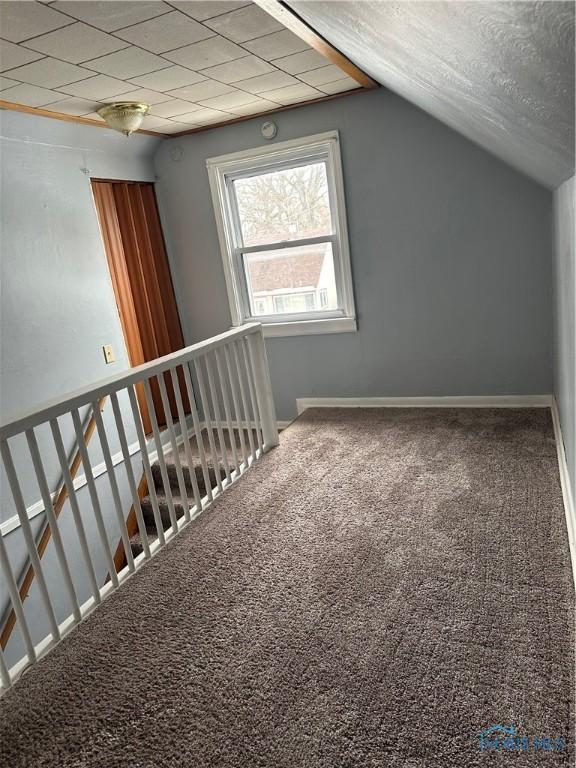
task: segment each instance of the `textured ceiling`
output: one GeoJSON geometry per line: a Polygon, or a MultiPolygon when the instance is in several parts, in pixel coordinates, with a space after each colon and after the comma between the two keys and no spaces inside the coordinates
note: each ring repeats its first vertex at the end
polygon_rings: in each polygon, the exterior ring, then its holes
{"type": "Polygon", "coordinates": [[[358,88],[358,83],[249,0],[186,0],[167,2],[152,0],[59,0],[49,3],[0,0],[0,100],[103,122],[95,111],[106,102],[136,100],[151,103],[150,117],[145,118],[143,128],[167,134],[233,121],[240,116],[256,114],[358,88]]]}
{"type": "Polygon", "coordinates": [[[288,5],[331,43],[377,81],[406,98],[507,162],[549,187],[554,188],[574,173],[574,4],[570,2],[406,2],[335,0],[288,0],[288,5]]]}

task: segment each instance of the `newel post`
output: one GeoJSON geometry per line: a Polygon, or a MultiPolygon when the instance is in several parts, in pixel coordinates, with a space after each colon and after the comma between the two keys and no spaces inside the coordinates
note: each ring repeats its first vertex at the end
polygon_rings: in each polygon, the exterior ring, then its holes
{"type": "Polygon", "coordinates": [[[261,326],[247,337],[252,357],[257,401],[262,428],[264,448],[264,452],[279,444],[278,429],[268,364],[262,328],[261,326]]]}

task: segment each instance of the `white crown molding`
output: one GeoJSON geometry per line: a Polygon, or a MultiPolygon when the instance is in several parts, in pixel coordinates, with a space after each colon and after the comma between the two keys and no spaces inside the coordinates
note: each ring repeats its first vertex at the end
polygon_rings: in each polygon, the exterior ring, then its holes
{"type": "Polygon", "coordinates": [[[514,408],[552,407],[553,395],[513,395],[491,396],[441,396],[419,397],[346,397],[324,398],[300,398],[296,400],[298,414],[302,413],[308,408],[336,407],[347,408],[388,408],[411,407],[435,407],[514,408]]]}

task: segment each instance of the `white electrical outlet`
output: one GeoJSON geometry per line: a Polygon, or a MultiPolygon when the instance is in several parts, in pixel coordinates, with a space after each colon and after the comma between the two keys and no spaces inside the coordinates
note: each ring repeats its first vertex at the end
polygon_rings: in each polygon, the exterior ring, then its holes
{"type": "Polygon", "coordinates": [[[115,357],[112,345],[104,345],[103,348],[104,357],[107,364],[115,362],[115,357]]]}

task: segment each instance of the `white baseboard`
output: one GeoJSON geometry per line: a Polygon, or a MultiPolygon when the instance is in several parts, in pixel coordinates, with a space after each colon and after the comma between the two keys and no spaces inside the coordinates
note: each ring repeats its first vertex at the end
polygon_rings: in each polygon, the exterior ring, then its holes
{"type": "Polygon", "coordinates": [[[575,586],[576,588],[576,506],[572,491],[565,451],[558,406],[554,397],[551,408],[553,422],[559,469],[560,479],[563,497],[569,543],[572,563],[572,569],[575,586]]]}
{"type": "Polygon", "coordinates": [[[548,395],[512,395],[490,396],[441,396],[419,397],[365,397],[321,398],[300,398],[296,400],[298,415],[308,408],[327,407],[367,408],[430,407],[462,407],[485,408],[495,407],[502,408],[518,408],[551,407],[554,396],[548,395]]]}

